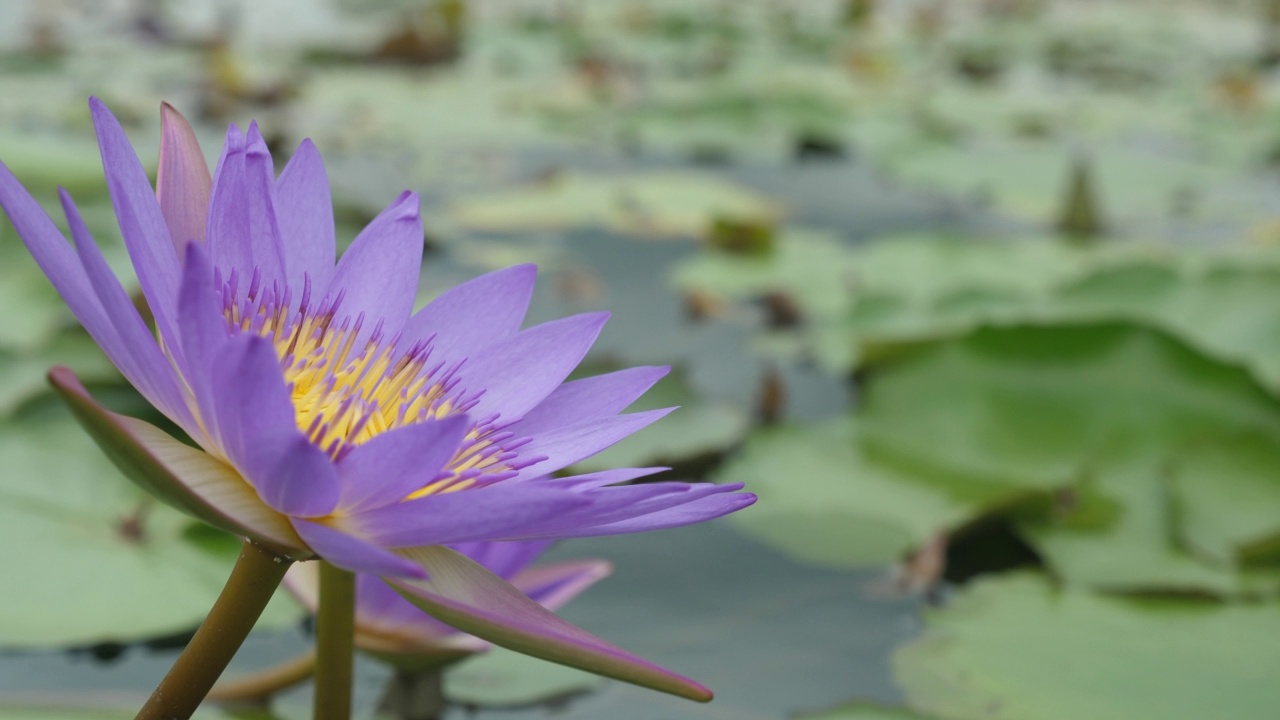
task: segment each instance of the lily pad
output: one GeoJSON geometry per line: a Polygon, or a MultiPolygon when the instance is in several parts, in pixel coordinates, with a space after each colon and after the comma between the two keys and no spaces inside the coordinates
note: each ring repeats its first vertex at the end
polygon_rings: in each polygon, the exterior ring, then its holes
{"type": "Polygon", "coordinates": [[[645,174],[596,176],[574,173],[554,175],[530,187],[484,195],[456,201],[451,208],[452,220],[464,228],[499,231],[520,231],[595,226],[625,234],[656,237],[699,237],[720,217],[749,220],[774,218],[779,212],[768,200],[750,191],[713,176],[682,172],[659,172],[645,174]]]}
{"type": "Polygon", "coordinates": [[[49,391],[46,376],[51,366],[62,365],[69,367],[85,382],[92,383],[119,379],[119,373],[92,340],[84,333],[72,331],[58,336],[49,346],[33,352],[10,355],[0,354],[0,418],[6,418],[24,403],[49,391]]]}
{"type": "Polygon", "coordinates": [[[862,451],[854,421],[844,418],[813,425],[797,425],[762,429],[749,436],[746,446],[717,473],[717,482],[744,482],[761,500],[751,511],[730,516],[740,529],[786,552],[793,559],[816,565],[837,568],[881,566],[898,561],[936,535],[965,520],[973,511],[973,507],[894,464],[874,461],[862,451]]]}
{"type": "MultiPolygon", "coordinates": [[[[134,640],[193,629],[210,609],[230,571],[238,545],[219,534],[193,533],[190,519],[144,496],[123,479],[82,430],[60,409],[0,426],[0,454],[6,471],[0,481],[0,540],[13,550],[0,559],[0,572],[7,578],[6,611],[0,619],[0,646],[29,647],[134,640]]],[[[297,618],[300,612],[284,599],[264,613],[263,624],[280,624],[297,618]]]]}
{"type": "Polygon", "coordinates": [[[910,710],[903,708],[888,707],[859,702],[855,702],[827,710],[815,713],[806,713],[795,716],[795,720],[932,720],[927,716],[918,714],[910,710]]]}
{"type": "Polygon", "coordinates": [[[1202,565],[1174,544],[1175,520],[1158,472],[1174,451],[1228,431],[1251,432],[1280,441],[1280,404],[1240,367],[1212,361],[1163,333],[1124,323],[1085,324],[983,328],[959,340],[933,344],[896,366],[880,370],[867,385],[860,417],[863,437],[876,448],[912,463],[988,479],[1068,492],[1049,514],[1021,518],[1021,524],[1051,568],[1067,581],[1112,589],[1232,592],[1238,581],[1228,570],[1202,565]],[[1080,513],[1098,508],[1098,499],[1119,509],[1085,523],[1080,513]]]}
{"type": "Polygon", "coordinates": [[[1197,443],[1176,456],[1168,470],[1169,484],[1178,513],[1180,534],[1192,551],[1223,565],[1280,563],[1280,447],[1273,438],[1258,434],[1248,434],[1214,441],[1197,443]]]}
{"type": "Polygon", "coordinates": [[[487,708],[531,705],[556,701],[581,693],[592,691],[605,681],[600,676],[542,660],[499,647],[495,647],[449,670],[445,675],[444,694],[450,702],[487,708]]]}
{"type": "Polygon", "coordinates": [[[672,283],[677,290],[687,293],[695,292],[726,300],[747,300],[778,293],[793,300],[805,316],[828,317],[842,313],[848,306],[853,265],[846,247],[836,237],[812,231],[788,230],[775,239],[773,253],[763,256],[745,256],[723,252],[705,251],[678,265],[672,274],[672,283]]]}
{"type": "Polygon", "coordinates": [[[1274,668],[1280,665],[1280,613],[1275,605],[1218,605],[1171,600],[1137,601],[1105,597],[1072,590],[1055,590],[1037,575],[1017,575],[983,581],[962,592],[948,607],[928,614],[926,635],[900,649],[894,657],[894,675],[905,689],[910,707],[947,720],[1079,720],[1128,720],[1139,717],[1196,720],[1212,717],[1265,720],[1280,714],[1280,687],[1274,681],[1274,668]]]}

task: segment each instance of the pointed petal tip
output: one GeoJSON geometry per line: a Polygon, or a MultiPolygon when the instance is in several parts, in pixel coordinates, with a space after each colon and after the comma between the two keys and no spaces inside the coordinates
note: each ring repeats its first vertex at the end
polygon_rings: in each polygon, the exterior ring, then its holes
{"type": "Polygon", "coordinates": [[[519,652],[699,702],[709,702],[714,694],[699,683],[653,664],[612,645],[569,623],[529,598],[518,589],[465,556],[442,545],[400,549],[397,553],[422,565],[433,579],[425,583],[393,580],[390,584],[407,600],[438,620],[477,637],[519,652]]]}
{"type": "Polygon", "coordinates": [[[70,368],[60,365],[55,365],[48,371],[46,376],[49,383],[56,388],[74,390],[83,390],[83,387],[75,373],[70,368]]]}

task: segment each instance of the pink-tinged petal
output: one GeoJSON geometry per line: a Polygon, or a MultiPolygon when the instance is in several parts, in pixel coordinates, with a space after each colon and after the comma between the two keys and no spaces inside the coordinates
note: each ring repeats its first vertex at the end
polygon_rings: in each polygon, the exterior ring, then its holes
{"type": "Polygon", "coordinates": [[[94,440],[129,479],[165,503],[228,532],[251,539],[286,555],[305,557],[308,551],[285,517],[268,507],[234,469],[208,454],[181,443],[148,423],[110,412],[95,402],[70,370],[59,367],[50,372],[50,382],[94,440]]]}
{"type": "Polygon", "coordinates": [[[171,364],[164,355],[130,298],[113,273],[90,234],[69,194],[61,189],[60,197],[82,266],[104,312],[115,331],[101,346],[129,381],[155,407],[186,430],[194,430],[195,424],[171,364]]]}
{"type": "MultiPolygon", "coordinates": [[[[668,414],[676,408],[662,409],[592,420],[578,425],[557,428],[534,436],[533,441],[520,451],[530,456],[542,456],[546,459],[521,469],[518,477],[527,478],[549,474],[597,453],[638,431],[668,414]]],[[[516,430],[517,436],[525,434],[524,429],[516,430]]]]}
{"type": "Polygon", "coordinates": [[[411,313],[420,274],[424,237],[417,193],[405,192],[371,222],[356,238],[340,259],[327,293],[329,299],[343,297],[337,313],[353,318],[363,316],[363,329],[358,344],[381,323],[383,335],[390,336],[399,332],[411,313]]]}
{"type": "Polygon", "coordinates": [[[519,436],[533,436],[557,428],[615,415],[628,407],[670,371],[668,366],[638,367],[568,382],[555,389],[548,397],[527,413],[521,421],[509,429],[519,436]]]}
{"type": "Polygon", "coordinates": [[[702,522],[723,516],[754,504],[757,498],[752,493],[734,493],[705,496],[684,504],[624,520],[592,527],[572,534],[573,537],[599,536],[661,530],[702,522]]]}
{"type": "Polygon", "coordinates": [[[156,195],[178,257],[183,257],[185,245],[190,241],[204,242],[212,183],[209,169],[194,132],[184,116],[168,103],[161,103],[161,142],[156,184],[156,195]]]}
{"type": "Polygon", "coordinates": [[[274,169],[269,151],[255,124],[251,124],[245,136],[241,137],[233,125],[228,132],[225,153],[221,160],[212,190],[206,235],[206,242],[211,261],[225,279],[230,279],[233,270],[237,273],[239,291],[242,297],[252,285],[254,273],[259,273],[259,282],[269,289],[273,283],[285,281],[285,264],[281,234],[276,208],[274,169]]]}
{"type": "Polygon", "coordinates": [[[294,528],[318,556],[333,565],[353,572],[368,573],[383,576],[425,577],[425,573],[420,566],[398,555],[330,526],[294,517],[290,519],[294,528]]]}
{"type": "Polygon", "coordinates": [[[600,312],[583,314],[541,324],[493,345],[464,364],[460,372],[461,386],[472,392],[484,392],[470,412],[476,418],[487,418],[496,413],[506,420],[518,420],[550,395],[579,363],[596,340],[610,313],[600,312]]]}
{"type": "Polygon", "coordinates": [[[701,702],[709,701],[714,696],[708,689],[689,679],[661,668],[616,647],[563,620],[475,562],[446,547],[431,546],[402,550],[401,554],[419,564],[431,580],[396,580],[392,583],[410,602],[443,622],[490,642],[533,656],[701,702]]]}
{"type": "Polygon", "coordinates": [[[396,503],[435,480],[444,466],[456,453],[472,422],[466,415],[457,415],[443,419],[417,423],[384,432],[357,446],[338,462],[337,468],[342,487],[338,508],[339,513],[352,513],[396,503]]]}
{"type": "Polygon", "coordinates": [[[145,171],[116,118],[97,98],[90,98],[91,112],[98,139],[108,188],[116,214],[117,220],[143,292],[148,302],[161,337],[172,338],[177,336],[172,309],[176,307],[180,277],[180,259],[175,252],[168,228],[145,171]]]}
{"type": "Polygon", "coordinates": [[[556,563],[537,567],[526,568],[509,581],[532,600],[553,611],[562,607],[586,589],[612,573],[613,565],[606,560],[586,559],[556,563]]]}
{"type": "Polygon", "coordinates": [[[276,184],[277,215],[284,245],[284,254],[289,286],[298,290],[304,287],[304,281],[308,278],[312,287],[321,290],[328,287],[333,273],[336,254],[335,225],[329,184],[324,164],[319,152],[309,139],[304,139],[282,172],[276,184]]]}
{"type": "Polygon", "coordinates": [[[328,515],[336,506],[340,491],[340,483],[335,467],[327,455],[308,441],[297,428],[294,408],[274,350],[269,340],[257,336],[241,335],[230,338],[212,360],[213,418],[222,449],[230,460],[257,490],[262,499],[275,510],[291,516],[316,517],[328,515]]]}
{"type": "Polygon", "coordinates": [[[580,493],[527,483],[505,486],[501,484],[486,488],[440,493],[375,509],[345,518],[343,522],[359,535],[385,547],[407,547],[432,544],[448,544],[482,540],[520,539],[527,529],[538,530],[567,513],[577,513],[589,507],[592,501],[580,493]]]}
{"type": "Polygon", "coordinates": [[[534,290],[537,269],[535,265],[526,264],[488,273],[446,291],[422,308],[405,325],[403,339],[409,341],[432,338],[433,357],[448,362],[471,356],[491,345],[518,332],[525,316],[534,290]]]}

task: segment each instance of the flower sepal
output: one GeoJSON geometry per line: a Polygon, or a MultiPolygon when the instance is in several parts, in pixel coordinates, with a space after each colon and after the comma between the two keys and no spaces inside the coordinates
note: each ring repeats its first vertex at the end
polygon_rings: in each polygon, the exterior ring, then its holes
{"type": "Polygon", "coordinates": [[[279,555],[296,560],[308,559],[314,555],[297,534],[286,517],[268,507],[233,468],[209,454],[184,444],[147,422],[115,413],[97,403],[70,369],[58,365],[49,372],[48,381],[96,443],[129,480],[161,501],[193,517],[225,531],[250,540],[279,555]]]}
{"type": "Polygon", "coordinates": [[[421,566],[430,579],[383,578],[407,600],[438,620],[484,640],[528,655],[701,702],[713,700],[711,691],[692,680],[663,669],[606,642],[565,621],[483,566],[462,554],[444,546],[428,546],[398,550],[399,554],[421,566]]]}

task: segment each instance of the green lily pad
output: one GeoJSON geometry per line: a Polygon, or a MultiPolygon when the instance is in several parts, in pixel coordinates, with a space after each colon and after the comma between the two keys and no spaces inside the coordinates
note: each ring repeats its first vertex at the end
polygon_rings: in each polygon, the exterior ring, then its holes
{"type": "Polygon", "coordinates": [[[900,649],[893,658],[894,672],[914,709],[949,720],[1080,720],[1126,720],[1142,717],[1182,720],[1225,717],[1241,720],[1266,720],[1280,714],[1280,686],[1274,682],[1274,668],[1280,665],[1280,613],[1275,605],[1219,605],[1179,601],[1137,601],[1105,597],[1072,590],[1055,591],[1041,577],[1018,575],[983,581],[962,592],[948,607],[929,613],[925,635],[900,649]]]}
{"type": "MultiPolygon", "coordinates": [[[[905,182],[989,200],[1001,211],[1047,224],[1059,217],[1066,195],[1073,155],[1068,147],[1036,142],[1014,142],[991,140],[968,146],[942,147],[900,159],[893,170],[905,182]]],[[[1232,179],[1224,169],[1164,153],[1148,152],[1121,145],[1097,147],[1090,156],[1094,187],[1104,227],[1120,219],[1181,217],[1197,209],[1193,199],[1232,179]]]]}
{"type": "Polygon", "coordinates": [[[1152,453],[1129,458],[1109,458],[1090,468],[1079,490],[1081,505],[1065,507],[1050,517],[1024,518],[1018,527],[1039,553],[1050,572],[1070,585],[1120,592],[1140,591],[1173,594],[1208,594],[1219,597],[1274,591],[1275,580],[1242,576],[1231,566],[1207,563],[1190,553],[1174,538],[1179,523],[1163,480],[1164,456],[1152,453]],[[1085,504],[1109,508],[1101,517],[1085,504]]]}
{"type": "Polygon", "coordinates": [[[796,715],[794,720],[932,720],[930,717],[916,713],[904,708],[887,707],[860,702],[854,702],[820,712],[796,715]]]}
{"type": "Polygon", "coordinates": [[[796,301],[803,313],[816,317],[830,317],[843,312],[849,303],[852,264],[847,249],[836,237],[821,233],[801,230],[788,230],[775,239],[773,253],[763,256],[746,256],[721,252],[705,251],[676,266],[672,276],[672,285],[680,292],[697,292],[728,300],[746,300],[778,292],[796,301]]]}
{"type": "Polygon", "coordinates": [[[899,561],[937,534],[968,518],[974,506],[949,495],[945,490],[891,463],[877,462],[862,451],[854,421],[844,418],[813,425],[766,428],[753,433],[742,450],[717,473],[716,482],[742,482],[761,499],[752,509],[729,516],[740,529],[786,552],[791,558],[815,565],[839,568],[880,566],[899,561]]]}
{"type": "Polygon", "coordinates": [[[868,382],[860,415],[862,435],[872,446],[911,463],[986,479],[1070,491],[1064,508],[1060,502],[1050,513],[1020,517],[1020,525],[1051,568],[1066,581],[1114,590],[1170,590],[1232,594],[1241,582],[1230,570],[1203,564],[1174,543],[1176,523],[1159,471],[1174,451],[1229,431],[1256,433],[1280,442],[1280,403],[1240,367],[1212,361],[1163,333],[1124,323],[1084,324],[983,328],[959,340],[933,344],[893,367],[883,369],[868,382]],[[1097,508],[1108,505],[1114,510],[1097,516],[1097,508]]]}
{"type": "MultiPolygon", "coordinates": [[[[0,540],[13,550],[0,559],[0,571],[8,580],[4,616],[0,620],[0,646],[29,647],[133,640],[195,628],[209,610],[231,570],[238,544],[222,536],[191,532],[191,520],[143,495],[124,480],[83,431],[61,409],[0,426],[0,457],[6,470],[0,482],[0,540]]],[[[279,625],[297,618],[299,612],[288,600],[278,600],[265,613],[262,623],[279,625]]]]}
{"type": "Polygon", "coordinates": [[[593,690],[606,681],[599,676],[501,648],[495,647],[482,654],[472,657],[445,673],[444,694],[450,702],[489,708],[532,705],[550,702],[593,690]]]}
{"type": "Polygon", "coordinates": [[[109,381],[119,378],[118,372],[94,342],[84,333],[71,331],[64,333],[55,338],[49,346],[34,352],[11,355],[0,354],[0,418],[5,418],[26,402],[49,391],[46,376],[51,366],[63,365],[71,368],[84,382],[91,383],[109,381]]]}
{"type": "Polygon", "coordinates": [[[1176,456],[1168,469],[1169,484],[1177,505],[1180,533],[1193,552],[1225,565],[1280,562],[1280,445],[1273,439],[1257,433],[1195,444],[1176,456]]]}
{"type": "Polygon", "coordinates": [[[595,176],[573,173],[553,176],[533,186],[456,201],[451,208],[452,221],[465,228],[501,231],[522,231],[542,229],[562,229],[579,226],[599,226],[619,233],[658,237],[699,237],[720,217],[770,220],[778,214],[778,210],[763,197],[713,176],[682,172],[660,172],[647,174],[595,176]]]}

